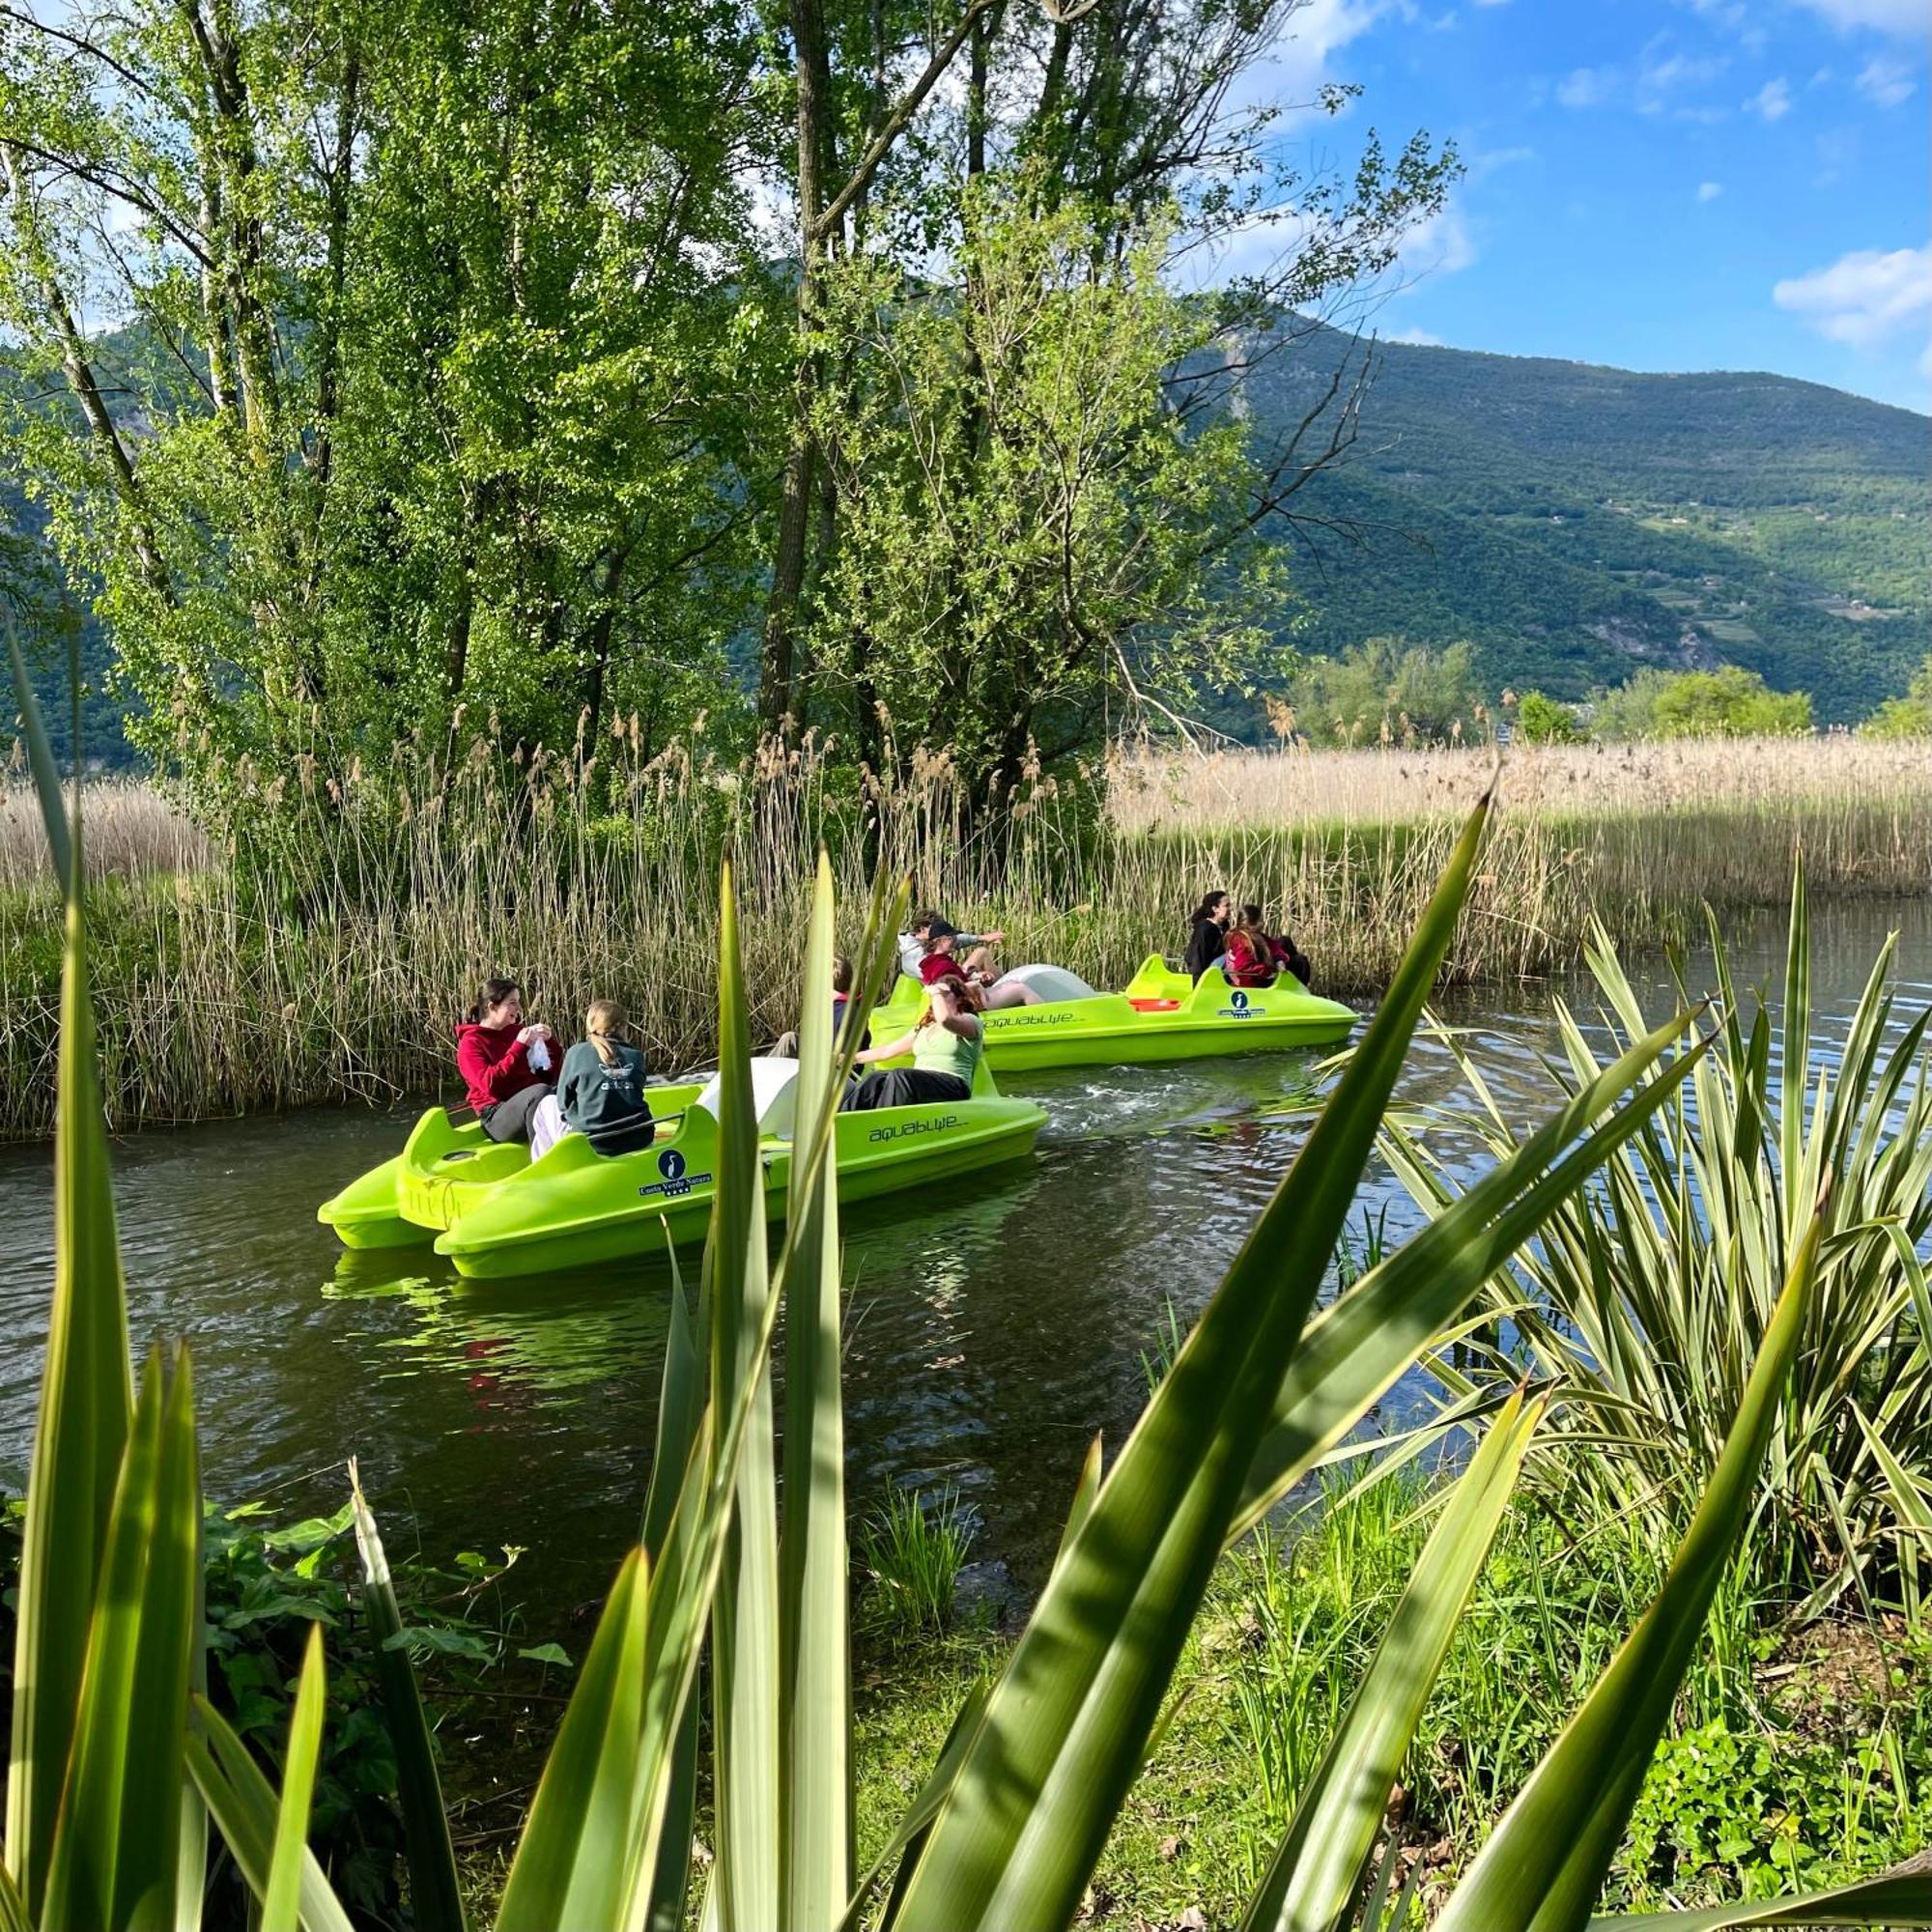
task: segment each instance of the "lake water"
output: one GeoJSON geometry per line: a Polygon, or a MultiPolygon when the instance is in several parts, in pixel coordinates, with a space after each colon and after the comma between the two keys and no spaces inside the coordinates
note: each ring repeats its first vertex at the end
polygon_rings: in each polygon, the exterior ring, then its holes
{"type": "MultiPolygon", "coordinates": [[[[509,1593],[529,1605],[532,1628],[558,1626],[603,1591],[636,1527],[649,1468],[669,1278],[664,1265],[502,1285],[464,1285],[427,1250],[347,1258],[313,1217],[317,1202],[400,1146],[410,1115],[324,1110],[134,1136],[116,1144],[116,1183],[133,1332],[139,1345],[185,1336],[194,1352],[206,1487],[224,1502],[263,1496],[286,1519],[333,1510],[345,1496],[344,1459],[356,1455],[393,1550],[526,1549],[509,1593]]],[[[1162,1067],[1060,1071],[1011,1080],[1049,1111],[1035,1160],[923,1194],[847,1210],[847,1421],[853,1498],[864,1508],[895,1485],[955,1486],[980,1517],[978,1554],[1028,1588],[1052,1551],[1086,1445],[1097,1430],[1118,1444],[1146,1398],[1144,1359],[1174,1311],[1191,1321],[1304,1138],[1323,1085],[1316,1055],[1267,1055],[1162,1067]]],[[[50,1155],[32,1148],[0,1150],[0,1463],[16,1487],[31,1441],[50,1280],[50,1155]]],[[[1901,930],[1897,981],[1908,1009],[1932,1001],[1932,901],[1840,901],[1814,908],[1817,1038],[1840,1034],[1887,930],[1901,930]]],[[[1497,1092],[1527,1122],[1548,1108],[1553,998],[1589,1005],[1587,980],[1458,995],[1441,1010],[1469,1034],[1497,1092]]],[[[1741,990],[1782,978],[1782,914],[1733,923],[1732,967],[1741,990]]],[[[1456,1080],[1446,1053],[1427,1040],[1414,1047],[1401,1094],[1413,1102],[1450,1098],[1456,1080]]],[[[1417,1220],[1399,1186],[1372,1174],[1360,1205],[1398,1233],[1417,1220]]],[[[1673,1005],[1668,965],[1656,958],[1633,973],[1658,1018],[1673,1005]]],[[[1690,983],[1709,984],[1708,958],[1692,955],[1690,983]]]]}

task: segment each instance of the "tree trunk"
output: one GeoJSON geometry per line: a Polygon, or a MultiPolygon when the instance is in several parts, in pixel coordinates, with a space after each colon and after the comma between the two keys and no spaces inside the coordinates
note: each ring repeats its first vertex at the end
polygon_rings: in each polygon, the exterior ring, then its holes
{"type": "Polygon", "coordinates": [[[816,385],[814,362],[808,346],[815,312],[824,244],[817,232],[822,202],[822,163],[828,148],[829,76],[821,0],[792,0],[792,19],[797,83],[797,159],[800,253],[798,290],[799,353],[794,372],[792,431],[782,485],[777,544],[763,639],[759,708],[762,728],[777,732],[795,712],[795,641],[818,458],[810,419],[816,385]]]}

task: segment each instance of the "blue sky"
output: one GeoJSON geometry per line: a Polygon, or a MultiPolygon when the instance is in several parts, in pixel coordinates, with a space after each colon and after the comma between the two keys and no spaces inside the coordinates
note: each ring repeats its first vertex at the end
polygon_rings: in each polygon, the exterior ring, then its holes
{"type": "Polygon", "coordinates": [[[1307,0],[1260,87],[1281,100],[1306,99],[1319,80],[1360,82],[1366,92],[1340,124],[1287,123],[1282,139],[1304,155],[1312,136],[1333,159],[1347,159],[1370,124],[1393,146],[1417,127],[1456,141],[1470,168],[1444,215],[1406,250],[1401,283],[1372,319],[1383,335],[1513,354],[1548,355],[1647,370],[1767,369],[1924,411],[1932,402],[1932,205],[1927,64],[1931,0],[1307,0]]]}

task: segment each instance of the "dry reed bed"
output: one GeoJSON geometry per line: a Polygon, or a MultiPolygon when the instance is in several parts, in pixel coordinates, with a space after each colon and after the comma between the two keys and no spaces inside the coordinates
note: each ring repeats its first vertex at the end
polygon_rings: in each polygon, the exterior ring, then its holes
{"type": "MultiPolygon", "coordinates": [[[[712,1049],[719,853],[733,844],[756,1023],[768,1037],[791,1023],[810,866],[821,837],[834,854],[842,904],[857,921],[872,854],[964,923],[1004,926],[1009,959],[1056,958],[1100,984],[1121,984],[1149,951],[1179,951],[1190,903],[1212,884],[1275,906],[1315,959],[1324,989],[1368,994],[1385,983],[1489,765],[1479,756],[1426,761],[1441,806],[1355,821],[1257,806],[1228,826],[1204,806],[1150,821],[1117,782],[1118,824],[1096,822],[1091,799],[1037,780],[997,839],[970,834],[961,777],[944,757],[916,759],[903,787],[862,790],[810,749],[738,768],[675,754],[582,775],[575,761],[538,759],[506,784],[494,757],[334,782],[308,769],[262,786],[242,774],[206,861],[110,882],[100,890],[96,973],[110,1112],[122,1126],[347,1097],[381,1100],[448,1086],[451,1028],[476,976],[502,967],[524,979],[535,1010],[567,1031],[592,996],[612,994],[632,1007],[659,1069],[696,1065],[712,1049]]],[[[1515,796],[1525,774],[1566,795],[1538,755],[1512,760],[1494,836],[1446,976],[1460,981],[1538,976],[1573,961],[1594,915],[1626,944],[1674,936],[1711,904],[1775,904],[1787,893],[1793,845],[1802,839],[1816,891],[1918,892],[1932,883],[1932,757],[1911,766],[1848,757],[1835,783],[1806,746],[1802,754],[1819,783],[1722,799],[1717,762],[1672,758],[1681,785],[1668,805],[1622,798],[1613,810],[1525,809],[1515,796]]],[[[0,1134],[38,1135],[49,1125],[56,1013],[55,895],[47,881],[0,893],[0,1134]]],[[[1355,753],[1311,760],[1260,753],[1234,778],[1246,792],[1311,781],[1281,767],[1337,767],[1303,799],[1411,798],[1401,753],[1355,753]]],[[[128,804],[128,823],[149,826],[148,863],[185,835],[128,804]]],[[[1776,756],[1725,747],[1742,772],[1776,770],[1776,756]]],[[[1170,797],[1200,781],[1183,770],[1159,781],[1170,797]]]]}
{"type": "MultiPolygon", "coordinates": [[[[1896,801],[1921,810],[1932,787],[1932,740],[1879,741],[1838,732],[1824,736],[1515,747],[1503,755],[1501,797],[1512,810],[1593,819],[1620,812],[1784,812],[1840,802],[1896,801]]],[[[1230,751],[1185,759],[1147,752],[1119,754],[1109,766],[1109,813],[1124,832],[1198,830],[1231,824],[1404,823],[1461,815],[1496,766],[1491,747],[1391,747],[1350,750],[1230,751]]]]}
{"type": "MultiPolygon", "coordinates": [[[[91,880],[197,869],[213,862],[211,843],[184,813],[156,788],[133,779],[90,781],[84,788],[84,856],[91,880]]],[[[0,892],[24,889],[44,882],[48,873],[46,845],[38,800],[26,783],[0,781],[0,892]]]]}

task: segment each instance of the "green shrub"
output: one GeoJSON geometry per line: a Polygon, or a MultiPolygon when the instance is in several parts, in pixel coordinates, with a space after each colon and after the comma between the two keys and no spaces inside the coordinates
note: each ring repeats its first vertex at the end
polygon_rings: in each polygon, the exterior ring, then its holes
{"type": "Polygon", "coordinates": [[[1640,669],[1627,684],[1597,698],[1591,718],[1592,733],[1605,739],[1651,739],[1791,735],[1812,729],[1811,702],[1807,694],[1772,692],[1760,675],[1731,665],[1715,671],[1669,672],[1655,668],[1640,669]]]}
{"type": "Polygon", "coordinates": [[[1517,725],[1524,741],[1531,744],[1567,744],[1580,742],[1585,735],[1578,726],[1572,707],[1532,689],[1522,695],[1517,708],[1517,725]]]}

